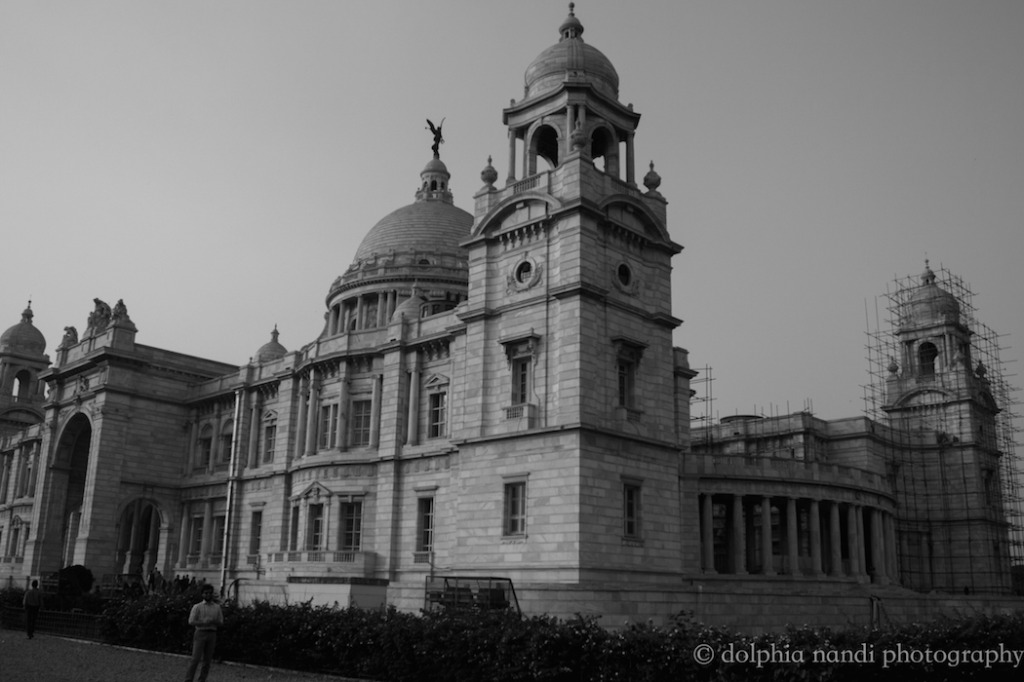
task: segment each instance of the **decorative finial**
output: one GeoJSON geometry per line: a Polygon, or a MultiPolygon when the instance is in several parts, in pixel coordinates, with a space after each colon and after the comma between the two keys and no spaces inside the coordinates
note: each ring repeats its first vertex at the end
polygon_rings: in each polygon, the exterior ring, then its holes
{"type": "Polygon", "coordinates": [[[433,153],[434,158],[439,158],[439,145],[445,143],[442,134],[442,130],[445,118],[442,118],[441,124],[435,126],[430,119],[426,119],[428,125],[428,129],[433,133],[433,144],[431,148],[433,153]]]}
{"type": "Polygon", "coordinates": [[[273,330],[271,334],[272,340],[274,342],[278,341],[279,334],[278,329],[276,324],[276,322],[273,330]]]}
{"type": "Polygon", "coordinates": [[[658,187],[660,187],[662,180],[660,176],[654,169],[653,159],[650,163],[650,171],[644,176],[643,183],[651,193],[657,193],[658,187]]]}
{"type": "Polygon", "coordinates": [[[492,187],[497,179],[499,175],[492,165],[492,158],[489,154],[487,164],[480,174],[481,179],[487,187],[492,187]]]}

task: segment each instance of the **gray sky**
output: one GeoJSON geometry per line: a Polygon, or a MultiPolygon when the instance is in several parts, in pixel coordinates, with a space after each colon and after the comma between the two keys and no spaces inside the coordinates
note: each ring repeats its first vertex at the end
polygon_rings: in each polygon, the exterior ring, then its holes
{"type": "MultiPolygon", "coordinates": [[[[144,344],[243,365],[277,325],[289,351],[312,341],[322,329],[327,287],[347,268],[362,237],[386,213],[411,202],[432,141],[423,119],[445,119],[443,155],[458,205],[469,211],[489,154],[504,183],[506,136],[500,110],[523,95],[523,71],[556,37],[568,4],[551,0],[394,2],[211,0],[200,2],[0,0],[0,222],[3,262],[0,272],[0,329],[16,323],[29,297],[51,357],[66,325],[83,330],[95,296],[112,304],[122,297],[144,344]]],[[[575,8],[587,41],[607,55],[620,73],[620,98],[642,114],[636,140],[639,177],[653,159],[669,204],[670,233],[686,250],[675,259],[673,309],[685,322],[675,336],[695,367],[713,366],[716,414],[798,410],[810,399],[818,416],[830,418],[860,414],[865,373],[866,310],[896,277],[921,272],[926,257],[960,275],[973,288],[979,319],[1002,334],[1008,373],[1017,375],[1024,341],[1024,279],[1019,273],[1024,243],[1024,3],[1015,0],[662,0],[580,0],[575,8]]]]}

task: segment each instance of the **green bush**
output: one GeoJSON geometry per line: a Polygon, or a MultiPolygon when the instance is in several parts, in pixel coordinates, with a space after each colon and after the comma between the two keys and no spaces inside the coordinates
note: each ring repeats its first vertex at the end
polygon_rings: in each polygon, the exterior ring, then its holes
{"type": "MultiPolygon", "coordinates": [[[[377,610],[343,609],[303,604],[273,605],[262,601],[244,605],[224,603],[225,625],[218,640],[217,655],[221,659],[306,671],[319,671],[372,680],[435,682],[490,680],[501,682],[540,680],[550,682],[659,682],[663,680],[753,681],[784,680],[900,680],[984,679],[1014,669],[1003,662],[994,667],[968,661],[883,662],[893,652],[1024,650],[1024,615],[982,616],[873,630],[864,628],[829,629],[791,628],[784,632],[750,636],[698,624],[683,613],[666,626],[638,623],[613,631],[602,627],[598,619],[581,617],[565,620],[544,616],[522,618],[508,611],[403,613],[392,608],[377,610]],[[714,653],[712,662],[701,665],[693,653],[699,645],[714,653]],[[865,660],[849,660],[855,654],[865,660]]],[[[198,597],[194,593],[119,600],[108,605],[103,618],[105,638],[112,643],[165,651],[187,652],[191,636],[186,617],[198,597]]]]}

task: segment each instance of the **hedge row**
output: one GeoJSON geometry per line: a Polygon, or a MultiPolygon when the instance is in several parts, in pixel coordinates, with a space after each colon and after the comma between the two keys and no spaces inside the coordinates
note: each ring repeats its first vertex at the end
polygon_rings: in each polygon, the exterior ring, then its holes
{"type": "MultiPolygon", "coordinates": [[[[983,616],[874,630],[854,628],[840,630],[793,628],[781,633],[747,636],[697,624],[683,613],[667,626],[635,624],[614,632],[606,629],[596,619],[580,618],[565,621],[549,617],[522,618],[507,612],[404,613],[393,610],[339,609],[313,605],[228,604],[224,604],[225,624],[218,641],[218,657],[228,660],[392,682],[484,680],[619,681],[704,680],[723,681],[756,680],[939,680],[990,679],[1001,672],[1019,674],[1024,668],[1024,629],[1024,614],[990,617],[983,616]]],[[[191,634],[185,621],[195,595],[170,595],[112,602],[104,613],[104,635],[110,643],[167,651],[188,651],[191,634]]]]}

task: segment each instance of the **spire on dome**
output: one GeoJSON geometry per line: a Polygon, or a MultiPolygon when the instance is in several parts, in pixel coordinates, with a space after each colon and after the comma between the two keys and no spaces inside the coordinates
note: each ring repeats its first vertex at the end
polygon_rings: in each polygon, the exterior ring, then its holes
{"type": "Polygon", "coordinates": [[[921,276],[921,280],[922,284],[934,284],[936,279],[935,273],[931,269],[929,265],[929,260],[925,258],[925,269],[921,276]]]}

